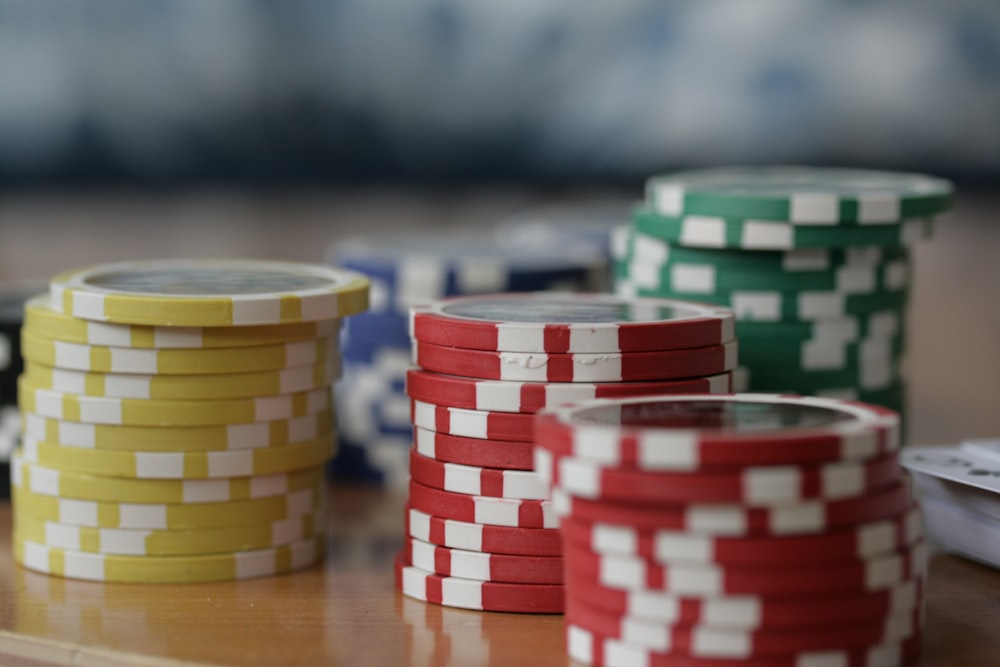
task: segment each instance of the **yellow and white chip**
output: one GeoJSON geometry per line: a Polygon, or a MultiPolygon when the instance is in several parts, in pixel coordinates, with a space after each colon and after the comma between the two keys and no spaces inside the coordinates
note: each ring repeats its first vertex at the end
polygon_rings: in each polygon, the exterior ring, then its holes
{"type": "Polygon", "coordinates": [[[368,307],[369,278],[360,273],[325,265],[236,259],[162,259],[107,264],[61,273],[50,280],[51,307],[56,310],[86,320],[157,326],[227,327],[278,324],[336,319],[362,312],[368,307]]]}

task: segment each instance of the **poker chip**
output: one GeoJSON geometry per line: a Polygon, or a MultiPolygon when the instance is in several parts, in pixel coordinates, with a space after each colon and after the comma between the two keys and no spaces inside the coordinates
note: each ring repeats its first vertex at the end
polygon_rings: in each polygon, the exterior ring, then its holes
{"type": "Polygon", "coordinates": [[[533,470],[508,470],[493,468],[485,468],[439,461],[421,454],[411,448],[409,466],[411,478],[417,482],[437,489],[476,496],[487,496],[504,498],[545,500],[549,494],[548,484],[533,470]]]}
{"type": "Polygon", "coordinates": [[[406,391],[412,398],[425,402],[438,402],[457,408],[498,412],[534,413],[546,407],[596,398],[608,398],[651,394],[728,393],[732,390],[732,377],[730,373],[668,381],[588,383],[519,382],[500,380],[484,380],[430,372],[416,367],[406,372],[406,391]]]}
{"type": "Polygon", "coordinates": [[[779,597],[765,597],[757,595],[721,596],[687,596],[649,589],[627,590],[605,586],[587,577],[568,570],[564,576],[573,596],[595,609],[624,618],[657,622],[663,625],[698,625],[723,629],[788,631],[803,627],[821,627],[889,617],[918,610],[922,599],[920,580],[911,578],[882,590],[852,594],[845,593],[831,596],[779,597]]]}
{"type": "Polygon", "coordinates": [[[284,546],[316,536],[322,527],[322,512],[316,512],[273,522],[223,526],[204,529],[173,529],[167,530],[145,529],[99,528],[73,525],[41,520],[20,513],[15,522],[14,532],[19,538],[37,544],[76,552],[128,556],[197,556],[284,546]]]}
{"type": "Polygon", "coordinates": [[[324,541],[318,536],[283,546],[195,556],[125,556],[89,553],[39,544],[23,538],[15,533],[13,537],[13,551],[15,560],[30,570],[71,578],[95,581],[123,583],[196,583],[257,578],[303,569],[318,562],[322,556],[324,541]]]}
{"type": "Polygon", "coordinates": [[[65,313],[52,307],[48,294],[35,294],[41,290],[35,290],[33,297],[27,300],[24,306],[24,326],[41,337],[59,341],[92,346],[143,349],[189,349],[255,347],[319,339],[338,335],[341,322],[340,318],[269,325],[202,327],[168,326],[147,326],[132,324],[121,324],[83,319],[65,313]]]}
{"type": "Polygon", "coordinates": [[[800,627],[791,632],[725,629],[697,625],[689,626],[668,626],[650,621],[607,614],[568,595],[565,614],[568,623],[619,638],[626,643],[662,654],[735,660],[784,656],[797,653],[816,652],[833,649],[850,650],[905,640],[916,634],[918,624],[913,611],[882,618],[848,624],[823,627],[800,627]]]}
{"type": "Polygon", "coordinates": [[[811,535],[734,537],[701,535],[675,530],[639,529],[631,526],[601,522],[587,522],[575,517],[567,517],[559,523],[564,539],[599,554],[641,557],[655,563],[699,563],[742,566],[780,566],[861,559],[891,552],[911,545],[923,538],[923,516],[915,506],[899,516],[877,521],[861,523],[844,530],[837,530],[811,535]]]}
{"type": "MultiPolygon", "coordinates": [[[[536,435],[555,456],[568,456],[596,464],[655,471],[696,471],[704,467],[771,465],[864,460],[887,456],[900,448],[898,414],[882,407],[828,398],[746,394],[714,396],[694,395],[600,399],[547,409],[536,421],[536,435]]],[[[781,483],[777,478],[766,483],[781,483]]]]}
{"type": "Polygon", "coordinates": [[[29,362],[24,374],[27,382],[38,387],[64,393],[111,398],[159,400],[173,400],[232,399],[303,392],[330,386],[340,377],[339,358],[333,358],[319,364],[274,371],[203,375],[175,375],[112,373],[94,373],[51,367],[29,362]]]}
{"type": "Polygon", "coordinates": [[[415,426],[412,449],[425,457],[441,461],[485,468],[497,468],[515,471],[530,471],[534,469],[533,454],[534,445],[532,441],[514,441],[457,436],[415,426]]]}
{"type": "Polygon", "coordinates": [[[756,219],[786,221],[802,226],[893,225],[903,219],[940,214],[947,210],[951,203],[953,188],[949,181],[920,174],[821,167],[772,166],[768,167],[723,167],[651,176],[646,183],[647,201],[664,215],[691,214],[713,216],[740,216],[756,219]]]}
{"type": "Polygon", "coordinates": [[[44,285],[33,281],[0,283],[0,498],[10,498],[10,458],[20,439],[20,421],[17,406],[17,379],[23,370],[20,334],[24,317],[24,305],[31,297],[44,289],[44,285]]]}
{"type": "Polygon", "coordinates": [[[428,370],[454,375],[495,380],[558,382],[619,382],[679,379],[720,374],[731,370],[736,367],[737,345],[735,341],[703,347],[652,352],[559,354],[500,352],[452,348],[414,341],[413,350],[413,362],[428,370]]]}
{"type": "Polygon", "coordinates": [[[64,272],[50,280],[50,306],[55,310],[84,320],[156,326],[226,327],[334,320],[362,312],[367,309],[369,280],[360,273],[330,266],[255,260],[221,259],[162,259],[108,264],[64,272]]]}
{"type": "Polygon", "coordinates": [[[48,522],[86,527],[166,530],[205,529],[266,522],[274,522],[314,513],[325,506],[325,489],[322,482],[283,494],[228,502],[200,503],[138,503],[80,500],[35,493],[26,488],[14,488],[12,496],[20,517],[31,517],[48,522]]]}
{"type": "Polygon", "coordinates": [[[508,527],[454,520],[431,515],[408,505],[406,509],[406,534],[429,543],[461,550],[503,554],[552,557],[561,555],[561,544],[558,532],[553,528],[530,528],[508,527]]]}
{"type": "Polygon", "coordinates": [[[68,577],[120,582],[176,583],[233,579],[285,572],[316,561],[321,552],[324,471],[337,448],[335,382],[341,374],[341,319],[365,310],[370,282],[363,274],[337,267],[267,261],[170,259],[107,264],[60,274],[49,281],[49,291],[25,304],[26,322],[19,335],[27,364],[17,383],[24,435],[13,459],[15,559],[27,568],[68,577]]]}
{"type": "Polygon", "coordinates": [[[894,453],[868,461],[851,461],[817,465],[751,466],[734,469],[700,469],[696,473],[631,470],[620,467],[606,467],[569,456],[554,455],[542,445],[535,451],[535,470],[543,480],[579,497],[641,502],[651,501],[663,504],[687,502],[696,503],[717,503],[738,502],[750,507],[778,505],[815,499],[832,500],[857,497],[895,481],[899,474],[899,459],[894,453]]]}
{"type": "Polygon", "coordinates": [[[433,516],[480,524],[521,528],[556,528],[558,523],[552,503],[548,500],[517,499],[483,496],[476,496],[436,489],[411,479],[409,486],[409,502],[412,507],[433,516]]]}
{"type": "Polygon", "coordinates": [[[618,638],[602,634],[572,623],[566,623],[567,651],[571,659],[586,665],[604,665],[608,667],[734,667],[734,663],[742,667],[898,667],[911,664],[919,658],[921,649],[919,628],[905,640],[854,649],[812,651],[788,654],[783,656],[768,656],[756,658],[742,658],[736,661],[730,658],[703,658],[677,653],[668,654],[655,651],[623,641],[618,638]]]}
{"type": "Polygon", "coordinates": [[[230,424],[243,424],[304,416],[324,411],[332,404],[332,392],[329,386],[311,391],[244,399],[182,400],[127,399],[85,396],[59,392],[35,386],[23,375],[19,382],[19,400],[22,410],[48,418],[97,424],[133,426],[204,426],[230,424]]]}
{"type": "Polygon", "coordinates": [[[529,414],[472,410],[431,404],[413,399],[411,413],[414,426],[434,431],[470,438],[509,440],[531,442],[533,438],[534,416],[529,414]]]}
{"type": "Polygon", "coordinates": [[[496,554],[485,552],[464,550],[435,545],[413,537],[405,538],[402,554],[405,562],[423,570],[444,576],[484,581],[529,584],[561,585],[563,576],[563,564],[561,558],[549,556],[496,554]]]}
{"type": "Polygon", "coordinates": [[[436,574],[406,563],[405,553],[401,553],[395,560],[396,586],[408,597],[450,607],[487,611],[530,613],[562,613],[564,604],[563,590],[562,586],[551,584],[530,584],[482,581],[436,574]]]}
{"type": "Polygon", "coordinates": [[[36,335],[26,328],[22,334],[22,352],[26,360],[45,366],[89,372],[179,375],[197,375],[278,370],[325,363],[338,357],[338,343],[335,337],[251,347],[198,349],[141,349],[94,346],[48,339],[36,335]]]}
{"type": "Polygon", "coordinates": [[[712,346],[726,343],[734,339],[733,312],[727,308],[716,308],[691,302],[672,301],[663,299],[627,299],[605,294],[556,294],[534,293],[462,297],[411,307],[410,334],[414,340],[441,346],[504,352],[521,352],[567,354],[643,352],[712,346]]]}
{"type": "Polygon", "coordinates": [[[108,425],[46,418],[31,412],[23,413],[23,434],[39,441],[71,447],[142,452],[161,452],[174,453],[253,449],[294,444],[318,438],[332,429],[335,420],[332,408],[293,418],[261,421],[243,424],[173,427],[108,425]]]}

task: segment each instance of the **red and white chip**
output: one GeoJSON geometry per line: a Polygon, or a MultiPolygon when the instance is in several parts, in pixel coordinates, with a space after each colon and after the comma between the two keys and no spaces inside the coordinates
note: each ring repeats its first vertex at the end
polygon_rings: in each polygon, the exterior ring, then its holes
{"type": "Polygon", "coordinates": [[[442,346],[496,351],[570,354],[652,351],[703,347],[725,343],[734,339],[734,315],[730,308],[708,304],[658,298],[625,298],[609,294],[544,292],[529,294],[502,294],[453,297],[410,308],[410,335],[415,340],[442,346]]]}
{"type": "Polygon", "coordinates": [[[442,461],[487,468],[497,468],[511,470],[533,470],[534,442],[476,438],[457,436],[416,426],[414,430],[413,448],[424,456],[442,461]]]}
{"type": "Polygon", "coordinates": [[[822,563],[855,559],[867,560],[874,556],[890,553],[915,543],[924,537],[922,516],[918,507],[913,506],[903,514],[847,528],[813,535],[743,537],[709,536],[674,530],[658,529],[642,529],[627,525],[604,522],[588,522],[578,518],[566,517],[559,522],[562,538],[600,554],[639,557],[655,563],[700,563],[727,566],[792,567],[806,563],[822,563]]]}
{"type": "Polygon", "coordinates": [[[880,618],[919,609],[922,602],[922,581],[920,577],[906,579],[901,583],[882,590],[858,593],[787,597],[773,597],[754,595],[722,596],[685,596],[657,590],[623,590],[602,585],[591,578],[567,570],[563,581],[570,594],[593,607],[618,616],[640,619],[671,625],[701,625],[726,629],[787,631],[802,627],[820,627],[880,618]]]}
{"type": "Polygon", "coordinates": [[[441,373],[484,379],[541,382],[576,382],[595,383],[600,382],[657,381],[709,376],[731,371],[736,367],[738,351],[736,341],[715,345],[677,350],[643,352],[560,354],[483,351],[448,347],[416,341],[412,345],[413,362],[423,368],[441,373]]]}
{"type": "Polygon", "coordinates": [[[737,467],[717,466],[692,472],[645,471],[603,466],[569,456],[552,455],[541,439],[535,450],[535,470],[542,479],[569,494],[582,498],[661,503],[718,503],[739,502],[751,507],[768,506],[807,501],[812,499],[835,500],[857,497],[898,480],[900,476],[898,454],[894,452],[877,459],[829,463],[818,465],[781,465],[737,467]]]}
{"type": "Polygon", "coordinates": [[[912,503],[909,486],[901,480],[856,498],[831,501],[815,500],[769,507],[751,508],[741,504],[707,503],[666,506],[654,506],[648,503],[608,503],[573,496],[557,488],[552,488],[552,505],[558,516],[578,518],[590,522],[606,522],[632,526],[642,529],[657,529],[686,531],[694,534],[739,536],[762,535],[800,535],[821,533],[897,516],[907,510],[912,503]]]}
{"type": "Polygon", "coordinates": [[[515,583],[561,585],[563,581],[562,559],[558,556],[511,555],[462,550],[440,546],[410,537],[404,540],[403,554],[408,563],[429,572],[445,576],[484,581],[515,583]]]}
{"type": "Polygon", "coordinates": [[[433,544],[464,550],[517,555],[560,556],[563,551],[558,530],[554,528],[522,528],[479,524],[434,516],[408,506],[406,512],[406,532],[411,536],[433,544]]]}
{"type": "Polygon", "coordinates": [[[635,557],[601,555],[569,543],[564,543],[563,559],[567,570],[609,587],[624,590],[661,590],[677,595],[720,595],[801,596],[857,593],[888,589],[909,579],[923,576],[926,572],[926,543],[920,541],[913,546],[867,560],[841,563],[825,563],[781,569],[739,568],[710,565],[667,565],[657,564],[635,557]]]}
{"type": "Polygon", "coordinates": [[[411,479],[437,489],[476,496],[486,496],[502,498],[544,500],[549,498],[549,486],[533,471],[485,468],[442,462],[422,455],[412,448],[409,456],[411,479]]]}
{"type": "Polygon", "coordinates": [[[675,380],[635,382],[584,383],[522,382],[503,380],[482,380],[454,375],[448,375],[417,368],[407,370],[406,389],[409,396],[420,401],[459,408],[498,412],[533,413],[548,407],[594,399],[642,395],[687,394],[721,394],[733,391],[733,378],[730,372],[709,376],[675,380]]]}
{"type": "Polygon", "coordinates": [[[558,520],[551,500],[523,500],[470,495],[439,490],[412,480],[409,485],[409,502],[411,506],[430,515],[462,521],[490,525],[529,528],[557,528],[558,520]]]}
{"type": "Polygon", "coordinates": [[[411,418],[414,426],[458,436],[473,438],[533,442],[535,416],[530,414],[506,413],[464,409],[411,400],[411,418]]]}
{"type": "Polygon", "coordinates": [[[551,451],[602,464],[650,470],[694,471],[712,465],[759,465],[871,459],[898,450],[900,442],[898,415],[887,408],[831,398],[750,394],[710,396],[698,395],[619,397],[593,400],[549,408],[539,413],[536,423],[536,439],[551,451]]]}
{"type": "Polygon", "coordinates": [[[542,584],[522,584],[481,581],[439,575],[408,564],[401,552],[395,559],[396,587],[406,596],[445,606],[487,611],[526,613],[562,613],[564,606],[564,590],[562,585],[542,584]]]}

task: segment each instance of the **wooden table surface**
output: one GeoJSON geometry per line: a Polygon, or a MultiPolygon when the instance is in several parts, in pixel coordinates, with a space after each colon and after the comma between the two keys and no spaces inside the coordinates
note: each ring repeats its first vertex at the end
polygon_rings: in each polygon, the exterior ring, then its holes
{"type": "MultiPolygon", "coordinates": [[[[488,613],[445,608],[405,598],[393,588],[392,560],[402,541],[402,496],[364,487],[335,486],[330,497],[329,549],[325,563],[297,573],[241,582],[176,586],[103,584],[58,578],[26,571],[12,562],[9,549],[10,505],[0,504],[0,664],[27,667],[46,665],[168,665],[182,662],[228,665],[376,665],[380,666],[485,665],[566,665],[561,616],[488,613]]],[[[995,667],[1000,661],[1000,572],[950,555],[936,554],[931,561],[927,598],[923,667],[995,667]]]]}

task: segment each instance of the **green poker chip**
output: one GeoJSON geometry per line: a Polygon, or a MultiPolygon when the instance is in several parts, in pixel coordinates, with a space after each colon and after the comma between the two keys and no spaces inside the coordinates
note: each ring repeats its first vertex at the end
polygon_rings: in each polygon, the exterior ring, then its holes
{"type": "Polygon", "coordinates": [[[851,342],[870,337],[888,337],[899,335],[904,331],[907,311],[900,309],[889,309],[862,316],[850,316],[808,321],[791,321],[763,322],[742,320],[736,322],[735,329],[737,337],[741,342],[746,341],[765,340],[776,341],[837,340],[851,342]]]}
{"type": "Polygon", "coordinates": [[[665,216],[646,207],[633,211],[633,224],[638,232],[688,247],[711,248],[730,248],[748,250],[786,250],[810,248],[845,248],[853,246],[908,246],[930,237],[933,232],[934,218],[909,218],[895,225],[845,226],[803,226],[784,221],[773,221],[742,217],[712,217],[701,215],[665,216]]]}
{"type": "Polygon", "coordinates": [[[866,367],[851,367],[834,370],[806,370],[795,366],[770,363],[745,363],[741,356],[741,364],[746,370],[747,390],[753,392],[775,393],[788,392],[806,395],[814,395],[843,388],[852,388],[860,393],[886,390],[903,379],[903,356],[881,361],[878,365],[869,363],[866,367]]]}
{"type": "Polygon", "coordinates": [[[866,339],[854,342],[842,341],[834,339],[814,339],[798,341],[789,340],[739,339],[739,359],[741,364],[753,369],[765,370],[790,368],[801,372],[847,370],[860,368],[871,363],[884,363],[900,357],[905,349],[904,337],[900,335],[890,338],[866,339]]]}
{"type": "Polygon", "coordinates": [[[822,167],[771,166],[767,167],[727,167],[679,172],[651,177],[646,183],[646,199],[652,210],[664,216],[677,217],[693,215],[732,217],[761,220],[782,221],[801,226],[894,225],[903,220],[940,214],[951,206],[954,186],[947,180],[922,174],[822,167]]]}

